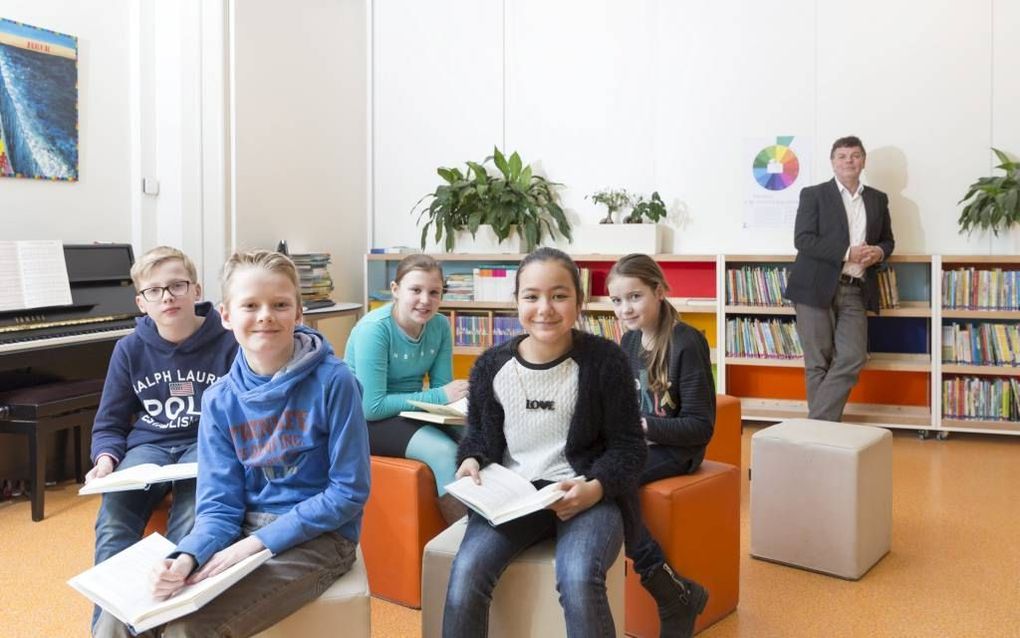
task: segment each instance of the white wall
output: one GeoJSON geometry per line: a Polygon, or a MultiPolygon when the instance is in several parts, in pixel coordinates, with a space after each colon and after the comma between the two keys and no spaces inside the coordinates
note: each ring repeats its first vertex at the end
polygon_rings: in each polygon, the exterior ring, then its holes
{"type": "Polygon", "coordinates": [[[675,235],[675,252],[792,252],[792,229],[752,230],[742,228],[747,137],[793,135],[811,139],[813,182],[832,177],[827,155],[833,138],[852,133],[861,136],[869,151],[867,182],[889,193],[899,253],[977,253],[1018,250],[1017,232],[995,241],[985,233],[962,237],[956,232],[957,202],[973,180],[992,171],[992,144],[1020,154],[1020,77],[1014,69],[1020,47],[1012,36],[1020,25],[1020,9],[1006,0],[899,2],[864,0],[848,6],[813,0],[774,3],[740,0],[701,3],[660,0],[528,0],[472,2],[390,0],[374,3],[373,48],[373,245],[417,245],[419,235],[407,210],[438,183],[435,168],[484,158],[497,143],[542,168],[550,179],[563,182],[562,201],[575,220],[593,224],[602,214],[583,196],[608,185],[646,193],[656,189],[688,218],[675,235]]]}
{"type": "Polygon", "coordinates": [[[0,234],[6,239],[61,239],[67,242],[113,241],[128,242],[132,239],[130,217],[131,167],[129,113],[129,51],[130,45],[129,0],[106,0],[104,11],[89,4],[72,0],[7,0],[0,5],[0,17],[14,20],[78,37],[79,133],[79,182],[51,182],[12,178],[0,178],[0,234]]]}
{"type": "Polygon", "coordinates": [[[233,37],[232,51],[234,120],[233,133],[234,244],[239,248],[275,248],[279,240],[287,239],[291,252],[331,252],[336,298],[347,300],[362,300],[369,172],[367,168],[367,6],[365,0],[311,0],[295,3],[272,0],[247,0],[231,2],[233,37]]]}

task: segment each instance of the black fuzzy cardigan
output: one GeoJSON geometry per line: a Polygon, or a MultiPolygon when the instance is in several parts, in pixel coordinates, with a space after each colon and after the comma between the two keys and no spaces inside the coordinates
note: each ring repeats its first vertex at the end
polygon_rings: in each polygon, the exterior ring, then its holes
{"type": "MultiPolygon", "coordinates": [[[[590,480],[599,479],[606,499],[615,499],[636,488],[648,452],[641,426],[638,399],[633,376],[627,357],[615,342],[584,332],[573,330],[573,349],[569,354],[579,366],[578,397],[565,444],[565,456],[574,471],[590,480]]],[[[458,467],[466,458],[474,457],[482,467],[493,462],[502,462],[507,445],[504,433],[504,411],[493,390],[493,381],[496,374],[514,355],[525,334],[506,343],[490,348],[478,358],[470,374],[467,430],[459,446],[457,458],[458,467]]]]}

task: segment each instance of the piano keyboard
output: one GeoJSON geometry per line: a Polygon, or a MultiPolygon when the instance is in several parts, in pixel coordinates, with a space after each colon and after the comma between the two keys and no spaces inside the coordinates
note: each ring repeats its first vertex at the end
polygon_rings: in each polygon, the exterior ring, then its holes
{"type": "Polygon", "coordinates": [[[134,319],[119,321],[107,322],[72,328],[50,328],[34,331],[28,330],[9,335],[0,334],[0,354],[14,353],[22,351],[117,339],[132,333],[134,329],[134,319]]]}

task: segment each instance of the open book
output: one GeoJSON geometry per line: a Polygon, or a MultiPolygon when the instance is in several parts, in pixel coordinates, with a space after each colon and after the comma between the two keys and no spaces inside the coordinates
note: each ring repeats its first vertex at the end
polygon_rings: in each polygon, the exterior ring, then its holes
{"type": "Polygon", "coordinates": [[[91,480],[79,490],[79,495],[86,495],[110,492],[147,489],[150,484],[154,483],[193,478],[197,477],[197,463],[191,462],[161,466],[154,464],[142,464],[125,469],[113,472],[101,478],[96,478],[91,480]]]}
{"type": "Polygon", "coordinates": [[[68,584],[138,633],[170,621],[197,610],[271,558],[271,551],[266,549],[242,560],[221,573],[183,588],[166,600],[156,600],[151,593],[149,578],[151,569],[176,548],[174,544],[157,533],[153,533],[103,562],[69,580],[68,584]]]}
{"type": "MultiPolygon", "coordinates": [[[[528,481],[514,472],[497,463],[493,463],[480,470],[481,485],[476,485],[471,477],[464,477],[445,486],[446,491],[483,516],[494,526],[498,525],[544,508],[560,499],[565,493],[555,482],[541,489],[537,489],[528,481]]],[[[584,476],[577,479],[584,480],[584,476]]]]}
{"type": "Polygon", "coordinates": [[[411,400],[407,402],[423,411],[400,411],[400,416],[434,423],[456,425],[462,425],[466,422],[468,399],[465,397],[457,401],[447,404],[435,404],[411,400]]]}

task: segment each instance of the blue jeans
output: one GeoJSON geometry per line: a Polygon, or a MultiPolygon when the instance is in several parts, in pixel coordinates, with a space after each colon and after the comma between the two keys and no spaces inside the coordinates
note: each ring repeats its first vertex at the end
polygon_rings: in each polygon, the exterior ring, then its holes
{"type": "MultiPolygon", "coordinates": [[[[660,546],[651,535],[641,517],[639,496],[636,489],[620,500],[625,533],[625,546],[626,556],[632,559],[635,571],[643,577],[649,576],[665,562],[665,556],[660,546]]],[[[648,447],[648,455],[645,468],[640,477],[639,484],[643,485],[665,478],[690,474],[700,466],[703,455],[689,459],[687,452],[670,446],[653,445],[648,447]]]]}
{"type": "MultiPolygon", "coordinates": [[[[102,495],[102,501],[95,525],[96,544],[95,549],[95,565],[100,563],[140,540],[152,511],[158,506],[168,492],[173,491],[173,502],[168,520],[167,539],[176,544],[191,531],[195,518],[195,500],[196,480],[189,479],[152,484],[149,489],[106,493],[102,495]]],[[[185,445],[167,446],[152,443],[139,445],[129,450],[114,470],[120,470],[146,463],[161,465],[197,461],[197,442],[185,445]]],[[[99,615],[99,608],[95,607],[92,621],[93,627],[99,615]]]]}
{"type": "Polygon", "coordinates": [[[622,521],[617,504],[603,500],[567,521],[560,521],[551,510],[543,510],[495,527],[474,512],[470,513],[466,533],[452,566],[443,619],[443,637],[448,638],[474,638],[487,636],[489,608],[493,590],[499,577],[512,560],[525,549],[546,538],[556,537],[556,577],[560,603],[564,610],[568,637],[589,638],[615,635],[615,628],[606,592],[605,577],[608,569],[618,556],[622,542],[622,521]]]}

